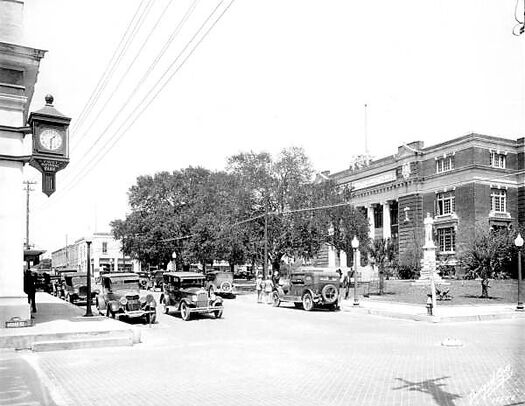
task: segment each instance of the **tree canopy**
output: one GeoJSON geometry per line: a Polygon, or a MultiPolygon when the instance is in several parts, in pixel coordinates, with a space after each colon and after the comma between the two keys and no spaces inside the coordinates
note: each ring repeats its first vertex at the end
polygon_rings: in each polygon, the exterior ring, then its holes
{"type": "Polygon", "coordinates": [[[268,256],[273,268],[278,269],[284,256],[309,259],[316,256],[323,243],[328,243],[339,249],[349,250],[351,238],[356,234],[366,249],[368,223],[363,215],[348,204],[347,191],[341,190],[329,181],[314,182],[312,165],[302,149],[294,147],[283,150],[274,160],[269,153],[246,152],[229,157],[225,171],[212,171],[199,167],[191,167],[176,171],[140,176],[129,191],[129,203],[131,211],[124,220],[116,220],[111,223],[115,237],[122,240],[124,252],[145,263],[160,265],[168,263],[175,251],[177,267],[192,263],[211,264],[215,261],[226,260],[232,266],[238,264],[262,264],[263,258],[265,216],[268,224],[268,256]]]}

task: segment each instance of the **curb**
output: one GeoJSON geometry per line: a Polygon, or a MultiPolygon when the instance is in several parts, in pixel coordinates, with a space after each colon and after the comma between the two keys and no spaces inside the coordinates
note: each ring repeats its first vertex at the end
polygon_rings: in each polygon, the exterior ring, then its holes
{"type": "Polygon", "coordinates": [[[364,307],[354,308],[353,306],[345,305],[341,309],[346,312],[353,312],[361,314],[366,314],[391,318],[406,320],[421,321],[431,323],[471,322],[505,320],[525,318],[525,313],[512,312],[470,315],[446,316],[429,316],[425,314],[414,314],[392,311],[368,308],[364,307]]]}

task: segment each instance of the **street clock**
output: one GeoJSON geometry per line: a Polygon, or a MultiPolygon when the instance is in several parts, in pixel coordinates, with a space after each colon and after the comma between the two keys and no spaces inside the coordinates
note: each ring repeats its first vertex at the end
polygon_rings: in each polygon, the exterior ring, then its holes
{"type": "Polygon", "coordinates": [[[71,118],[65,116],[53,107],[53,98],[50,94],[45,97],[46,104],[43,108],[30,114],[28,123],[32,131],[32,156],[29,163],[42,173],[42,191],[49,197],[56,189],[56,173],[66,167],[69,162],[69,137],[68,130],[71,118]]]}

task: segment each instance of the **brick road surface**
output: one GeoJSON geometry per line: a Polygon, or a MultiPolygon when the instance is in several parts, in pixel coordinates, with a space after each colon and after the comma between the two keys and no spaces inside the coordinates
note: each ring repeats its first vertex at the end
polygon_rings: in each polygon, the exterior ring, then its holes
{"type": "Polygon", "coordinates": [[[142,330],[143,343],[132,347],[126,347],[25,354],[24,358],[39,368],[41,378],[58,404],[71,405],[273,405],[488,405],[492,406],[525,404],[525,324],[523,320],[438,324],[399,320],[341,312],[316,311],[307,312],[285,305],[279,308],[254,303],[251,296],[226,301],[223,320],[201,315],[186,323],[174,315],[159,315],[159,323],[151,327],[138,325],[142,330]],[[440,344],[448,336],[463,342],[463,347],[445,347],[440,344]]]}

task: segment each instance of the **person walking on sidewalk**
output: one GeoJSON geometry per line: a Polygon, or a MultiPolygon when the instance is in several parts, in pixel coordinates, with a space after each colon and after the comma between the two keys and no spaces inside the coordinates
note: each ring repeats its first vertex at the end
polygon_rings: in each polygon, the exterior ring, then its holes
{"type": "Polygon", "coordinates": [[[273,284],[272,279],[270,274],[269,273],[264,283],[264,291],[265,301],[268,305],[272,303],[272,298],[273,284]]]}
{"type": "Polygon", "coordinates": [[[36,312],[37,312],[35,296],[36,292],[35,291],[35,280],[36,278],[30,270],[26,270],[24,274],[24,291],[28,296],[28,303],[30,304],[31,308],[31,312],[35,313],[36,312]]]}
{"type": "Polygon", "coordinates": [[[263,290],[263,286],[264,282],[262,278],[262,274],[258,273],[256,280],[256,285],[257,299],[257,303],[261,303],[262,299],[263,290]]]}

